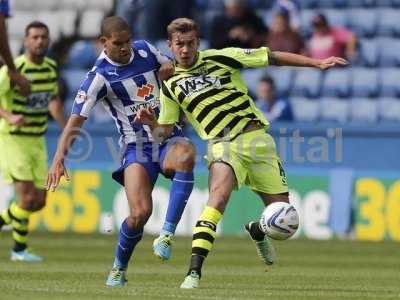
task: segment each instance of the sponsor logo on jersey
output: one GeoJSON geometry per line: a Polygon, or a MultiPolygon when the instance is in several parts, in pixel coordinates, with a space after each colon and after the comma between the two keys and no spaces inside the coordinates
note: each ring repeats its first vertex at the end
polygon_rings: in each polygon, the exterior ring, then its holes
{"type": "Polygon", "coordinates": [[[134,115],[140,110],[143,108],[150,108],[154,109],[159,107],[160,103],[159,99],[151,99],[153,100],[145,101],[135,101],[137,102],[133,104],[125,107],[125,111],[128,116],[133,115],[134,115]]]}
{"type": "Polygon", "coordinates": [[[249,55],[255,51],[255,49],[245,49],[243,50],[246,55],[249,55]]]}
{"type": "Polygon", "coordinates": [[[139,88],[137,94],[138,97],[143,98],[148,97],[153,92],[154,88],[154,86],[152,84],[148,83],[139,88]]]}
{"type": "Polygon", "coordinates": [[[49,102],[51,97],[51,93],[47,92],[41,92],[37,93],[34,93],[28,96],[27,99],[28,107],[31,108],[44,108],[48,107],[49,102]]]}
{"type": "Polygon", "coordinates": [[[185,78],[181,80],[177,83],[180,88],[185,95],[189,96],[194,93],[198,92],[204,89],[211,87],[217,88],[221,88],[221,84],[219,79],[217,77],[211,76],[206,76],[202,75],[204,76],[197,76],[185,78]]]}

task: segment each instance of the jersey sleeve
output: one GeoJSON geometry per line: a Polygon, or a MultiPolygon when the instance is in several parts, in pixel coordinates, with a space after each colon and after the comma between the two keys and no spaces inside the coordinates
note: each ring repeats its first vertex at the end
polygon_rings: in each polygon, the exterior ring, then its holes
{"type": "Polygon", "coordinates": [[[0,14],[1,14],[5,17],[10,17],[11,15],[10,11],[10,7],[9,0],[0,0],[0,14]]]}
{"type": "Polygon", "coordinates": [[[165,83],[163,81],[162,86],[162,88],[160,92],[160,113],[158,119],[158,123],[167,125],[168,124],[174,124],[178,122],[179,120],[179,113],[180,115],[179,105],[173,98],[173,97],[165,83]]]}
{"type": "Polygon", "coordinates": [[[104,79],[101,75],[94,71],[90,71],[87,75],[80,87],[75,98],[72,109],[72,114],[76,114],[87,118],[90,112],[97,103],[101,100],[106,97],[107,93],[107,88],[104,79]]]}
{"type": "Polygon", "coordinates": [[[150,50],[155,56],[159,64],[163,64],[167,62],[171,62],[172,61],[168,56],[164,54],[154,46],[151,44],[147,42],[146,43],[150,50]]]}
{"type": "Polygon", "coordinates": [[[6,66],[4,65],[0,70],[0,98],[5,95],[10,88],[10,79],[8,75],[8,70],[6,66]]]}
{"type": "Polygon", "coordinates": [[[253,68],[264,67],[268,66],[268,58],[270,50],[266,47],[262,47],[253,49],[231,48],[226,48],[219,50],[210,50],[206,52],[205,60],[213,60],[229,67],[232,69],[253,68]]]}

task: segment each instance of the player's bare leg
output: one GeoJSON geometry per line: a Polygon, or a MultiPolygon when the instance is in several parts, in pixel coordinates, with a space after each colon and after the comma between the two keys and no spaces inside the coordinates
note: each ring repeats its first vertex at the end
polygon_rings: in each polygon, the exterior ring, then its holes
{"type": "Polygon", "coordinates": [[[236,184],[236,177],[231,167],[223,162],[215,162],[210,166],[209,185],[209,189],[210,193],[208,202],[193,231],[193,236],[191,262],[187,276],[180,287],[186,289],[198,288],[201,275],[201,271],[203,263],[213,245],[214,240],[216,236],[216,231],[217,225],[221,218],[229,199],[231,193],[236,184]]]}
{"type": "Polygon", "coordinates": [[[195,164],[195,159],[196,155],[194,146],[187,139],[179,138],[167,151],[162,168],[164,173],[172,177],[172,183],[165,222],[162,229],[159,237],[154,240],[153,245],[154,254],[162,260],[167,260],[171,257],[172,240],[176,227],[179,222],[184,211],[185,207],[194,185],[193,169],[195,164]]]}
{"type": "Polygon", "coordinates": [[[127,282],[125,275],[128,264],[134,249],[137,244],[141,239],[143,234],[143,228],[150,216],[152,211],[152,204],[151,197],[152,185],[147,172],[143,166],[137,163],[133,163],[124,170],[124,184],[130,210],[130,214],[124,221],[121,226],[118,243],[116,249],[113,267],[108,276],[106,283],[106,285],[114,287],[119,286],[123,286],[127,282]]]}

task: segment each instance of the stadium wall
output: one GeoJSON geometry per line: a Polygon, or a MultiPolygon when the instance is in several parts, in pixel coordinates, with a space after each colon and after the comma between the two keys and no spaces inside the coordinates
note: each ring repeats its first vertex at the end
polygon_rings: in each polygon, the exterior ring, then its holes
{"type": "MultiPolygon", "coordinates": [[[[336,127],[329,125],[316,127],[311,125],[293,126],[285,124],[270,129],[280,149],[285,148],[281,155],[284,159],[289,182],[291,200],[299,211],[301,218],[301,228],[297,235],[315,239],[328,239],[338,237],[349,237],[361,240],[371,240],[375,241],[390,240],[400,241],[400,181],[396,170],[399,163],[396,152],[398,141],[394,131],[391,127],[365,129],[354,127],[341,128],[340,134],[336,127]],[[293,133],[299,129],[304,140],[298,148],[289,145],[293,133]],[[304,161],[299,161],[299,157],[304,157],[304,161]]],[[[110,174],[118,164],[118,145],[112,128],[87,128],[75,145],[67,164],[72,170],[72,181],[68,184],[64,184],[58,191],[49,194],[46,208],[33,216],[30,223],[31,229],[55,231],[55,232],[72,231],[83,233],[99,232],[108,233],[115,231],[128,212],[125,194],[122,188],[112,180],[110,174]]],[[[244,234],[243,224],[259,215],[262,209],[261,203],[253,193],[244,188],[233,193],[231,201],[219,230],[219,234],[234,235],[244,234]]],[[[180,235],[191,235],[193,226],[207,199],[207,172],[204,163],[199,163],[196,169],[196,185],[177,231],[180,235]]],[[[169,181],[160,176],[153,194],[155,210],[146,228],[147,233],[157,234],[163,221],[169,194],[169,181]]],[[[12,188],[3,184],[0,187],[2,201],[0,206],[5,207],[14,197],[12,188]]],[[[48,134],[48,142],[51,158],[54,151],[59,132],[51,127],[48,134]]],[[[204,143],[198,145],[200,160],[205,147],[204,143]]]]}

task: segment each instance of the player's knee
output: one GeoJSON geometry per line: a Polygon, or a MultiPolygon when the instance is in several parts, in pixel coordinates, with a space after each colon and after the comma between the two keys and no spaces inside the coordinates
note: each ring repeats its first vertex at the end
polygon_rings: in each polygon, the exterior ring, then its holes
{"type": "Polygon", "coordinates": [[[127,223],[129,228],[142,228],[147,222],[150,217],[151,213],[151,208],[143,208],[141,209],[136,209],[135,211],[131,212],[130,216],[127,219],[127,223]]]}
{"type": "Polygon", "coordinates": [[[33,190],[33,192],[24,193],[22,196],[22,201],[24,208],[30,211],[35,211],[35,209],[37,202],[36,194],[33,190]]]}
{"type": "Polygon", "coordinates": [[[190,143],[179,143],[174,145],[172,156],[174,157],[167,163],[166,169],[172,169],[176,171],[184,171],[188,172],[193,170],[195,163],[196,152],[194,146],[190,143]]]}

